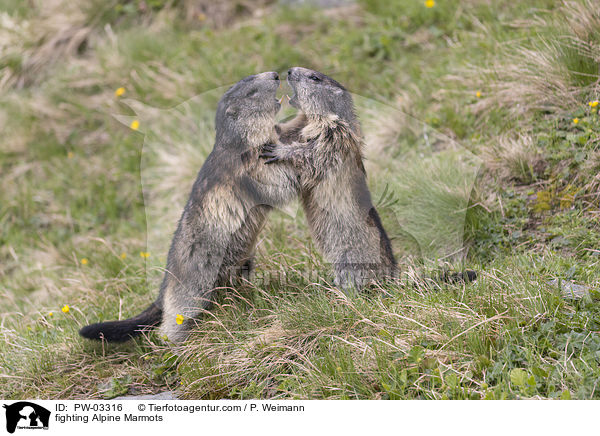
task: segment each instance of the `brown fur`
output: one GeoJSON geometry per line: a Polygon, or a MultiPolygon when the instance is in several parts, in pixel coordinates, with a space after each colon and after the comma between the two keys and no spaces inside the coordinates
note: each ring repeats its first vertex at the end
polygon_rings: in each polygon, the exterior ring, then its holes
{"type": "Polygon", "coordinates": [[[312,234],[327,260],[333,264],[336,284],[344,289],[360,289],[372,280],[397,276],[397,266],[392,252],[391,244],[371,199],[362,158],[363,141],[349,95],[343,87],[323,74],[301,68],[292,68],[287,79],[296,93],[290,102],[301,110],[298,116],[289,122],[278,126],[281,144],[269,147],[263,156],[269,158],[268,162],[280,161],[292,163],[300,176],[301,198],[312,234]],[[306,78],[316,74],[320,75],[320,81],[315,84],[306,78]],[[337,111],[328,93],[336,93],[335,104],[342,104],[337,111]]]}

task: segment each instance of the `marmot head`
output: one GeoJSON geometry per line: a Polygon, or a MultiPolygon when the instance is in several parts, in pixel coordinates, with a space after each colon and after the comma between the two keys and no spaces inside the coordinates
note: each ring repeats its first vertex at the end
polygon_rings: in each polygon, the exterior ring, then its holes
{"type": "Polygon", "coordinates": [[[355,119],[353,104],[350,93],[338,82],[324,74],[316,71],[300,67],[293,67],[288,70],[287,81],[295,93],[290,100],[290,104],[304,113],[309,116],[314,115],[330,115],[334,114],[347,121],[353,123],[355,119]]]}
{"type": "Polygon", "coordinates": [[[236,138],[240,138],[251,145],[260,145],[267,141],[271,135],[275,122],[275,117],[281,106],[280,102],[276,98],[276,93],[279,86],[279,75],[275,72],[265,72],[246,77],[235,84],[223,95],[218,104],[215,121],[217,137],[217,143],[234,143],[236,138]]]}

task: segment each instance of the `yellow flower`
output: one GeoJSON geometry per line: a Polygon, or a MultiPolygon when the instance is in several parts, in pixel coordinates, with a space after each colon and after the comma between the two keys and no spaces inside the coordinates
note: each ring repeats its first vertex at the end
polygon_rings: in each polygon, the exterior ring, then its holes
{"type": "Polygon", "coordinates": [[[73,152],[71,151],[70,150],[67,154],[67,158],[70,159],[72,159],[74,156],[73,152]]]}
{"type": "Polygon", "coordinates": [[[429,8],[433,8],[435,5],[435,1],[433,0],[426,0],[424,4],[425,4],[425,7],[429,8]]]}
{"type": "Polygon", "coordinates": [[[481,97],[481,92],[479,91],[476,92],[476,97],[479,98],[481,97]]]}
{"type": "Polygon", "coordinates": [[[579,120],[578,118],[574,118],[573,121],[574,124],[578,124],[579,120]]]}
{"type": "Polygon", "coordinates": [[[49,315],[51,318],[53,316],[53,312],[49,312],[48,316],[49,315]]]}
{"type": "Polygon", "coordinates": [[[119,88],[115,90],[115,96],[117,97],[121,97],[125,92],[126,91],[124,87],[119,87],[119,88]]]}
{"type": "Polygon", "coordinates": [[[87,258],[82,258],[81,260],[81,264],[83,265],[87,265],[89,261],[88,260],[87,258]]]}
{"type": "Polygon", "coordinates": [[[148,252],[140,252],[140,257],[144,258],[148,258],[150,255],[150,253],[148,252]]]}
{"type": "Polygon", "coordinates": [[[183,316],[179,314],[177,314],[176,318],[176,322],[179,326],[180,325],[182,324],[184,320],[184,316],[183,316]]]}
{"type": "Polygon", "coordinates": [[[138,130],[140,125],[139,121],[137,120],[133,120],[130,125],[130,128],[133,130],[138,130]]]}
{"type": "Polygon", "coordinates": [[[61,310],[62,310],[62,312],[66,314],[67,313],[70,311],[70,307],[68,305],[64,305],[66,306],[63,306],[61,310]]]}
{"type": "Polygon", "coordinates": [[[128,256],[127,255],[124,251],[123,253],[121,253],[120,257],[122,258],[120,259],[124,259],[128,256]]]}
{"type": "Polygon", "coordinates": [[[587,104],[591,107],[595,107],[598,106],[599,102],[600,101],[596,100],[595,101],[591,101],[587,104]]]}
{"type": "Polygon", "coordinates": [[[206,16],[206,15],[202,13],[198,13],[196,16],[197,20],[201,22],[205,21],[207,17],[206,16]]]}

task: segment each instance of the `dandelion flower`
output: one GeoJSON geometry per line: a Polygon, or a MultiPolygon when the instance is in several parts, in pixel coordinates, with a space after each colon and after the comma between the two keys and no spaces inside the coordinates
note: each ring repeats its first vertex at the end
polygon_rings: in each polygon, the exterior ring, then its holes
{"type": "Polygon", "coordinates": [[[433,8],[435,5],[435,1],[433,0],[426,0],[425,3],[424,2],[426,8],[433,8]]]}
{"type": "Polygon", "coordinates": [[[120,256],[121,258],[122,259],[126,259],[127,255],[124,251],[123,254],[122,252],[120,256]]]}
{"type": "Polygon", "coordinates": [[[140,257],[144,258],[148,258],[150,255],[150,253],[148,252],[142,252],[144,251],[140,252],[140,257]]]}
{"type": "Polygon", "coordinates": [[[182,324],[184,320],[184,316],[180,314],[177,314],[176,318],[176,322],[179,326],[180,325],[182,324]]]}
{"type": "Polygon", "coordinates": [[[82,258],[81,260],[81,264],[83,265],[87,265],[89,262],[87,258],[82,258]]]}
{"type": "Polygon", "coordinates": [[[74,153],[71,151],[70,150],[67,154],[67,158],[70,159],[72,159],[74,157],[74,153]]]}
{"type": "Polygon", "coordinates": [[[579,120],[578,118],[575,118],[572,120],[574,124],[578,124],[579,120]]]}
{"type": "Polygon", "coordinates": [[[53,312],[49,312],[48,315],[48,316],[52,317],[53,316],[53,312]]]}
{"type": "Polygon", "coordinates": [[[476,97],[479,98],[480,98],[482,94],[480,93],[482,92],[478,91],[476,93],[476,97]]]}
{"type": "Polygon", "coordinates": [[[63,306],[61,310],[62,310],[62,312],[66,314],[67,313],[70,311],[70,307],[68,305],[64,305],[66,306],[63,306]]]}
{"type": "Polygon", "coordinates": [[[599,102],[600,101],[596,100],[595,101],[591,101],[587,104],[591,107],[595,107],[598,106],[599,102]]]}
{"type": "Polygon", "coordinates": [[[137,120],[133,120],[130,125],[130,128],[133,130],[138,130],[140,125],[140,122],[137,120]]]}
{"type": "Polygon", "coordinates": [[[125,92],[126,91],[124,87],[119,87],[119,88],[115,90],[115,96],[117,97],[121,97],[125,92]]]}

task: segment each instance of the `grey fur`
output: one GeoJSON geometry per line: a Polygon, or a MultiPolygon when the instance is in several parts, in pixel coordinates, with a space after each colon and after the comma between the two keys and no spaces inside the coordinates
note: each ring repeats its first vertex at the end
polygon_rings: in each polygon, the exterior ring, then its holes
{"type": "Polygon", "coordinates": [[[296,169],[300,177],[302,201],[313,236],[326,259],[333,264],[336,285],[345,290],[360,289],[374,279],[379,280],[397,276],[397,265],[393,255],[391,244],[372,201],[366,180],[366,174],[362,160],[362,149],[363,141],[351,96],[344,87],[333,79],[319,72],[299,67],[289,69],[287,81],[295,92],[289,103],[299,110],[299,114],[289,123],[277,126],[282,144],[267,147],[262,155],[270,163],[278,161],[291,163],[296,169]]]}
{"type": "MultiPolygon", "coordinates": [[[[279,82],[278,74],[269,72],[247,77],[230,88],[219,101],[216,116],[216,139],[214,149],[207,158],[198,175],[175,232],[168,255],[166,270],[157,300],[152,305],[161,309],[161,333],[173,342],[181,342],[186,338],[194,319],[209,306],[215,292],[237,278],[242,270],[251,268],[253,253],[257,237],[265,222],[267,215],[274,206],[281,206],[296,198],[299,192],[299,180],[293,168],[287,164],[268,166],[259,158],[263,145],[278,139],[274,129],[276,115],[280,107],[275,97],[279,82]],[[177,324],[177,314],[185,317],[182,324],[177,324]]],[[[116,326],[113,322],[93,325],[82,329],[82,335],[90,338],[109,337],[111,332],[103,332],[103,326],[116,326]]],[[[136,334],[129,327],[114,336],[113,341],[124,340],[136,334]]]]}

